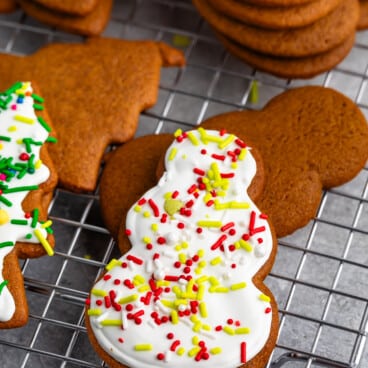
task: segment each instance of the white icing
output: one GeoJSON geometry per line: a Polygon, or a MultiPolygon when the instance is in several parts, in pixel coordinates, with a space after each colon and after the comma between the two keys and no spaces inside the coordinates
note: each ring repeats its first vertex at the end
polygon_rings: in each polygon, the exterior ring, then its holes
{"type": "MultiPolygon", "coordinates": [[[[22,163],[23,164],[28,162],[19,158],[20,154],[26,153],[26,146],[22,142],[23,138],[31,138],[35,141],[44,143],[49,134],[45,128],[38,122],[33,105],[35,102],[32,96],[25,96],[22,103],[16,103],[19,96],[15,93],[11,93],[11,100],[5,110],[0,108],[0,162],[8,158],[12,157],[12,164],[22,163]],[[27,123],[15,120],[16,115],[32,119],[34,123],[27,123]],[[1,139],[1,136],[11,138],[11,142],[1,139]]],[[[11,193],[4,193],[1,195],[13,204],[10,206],[0,201],[0,214],[6,217],[2,222],[0,219],[0,244],[10,242],[14,244],[18,241],[39,243],[38,239],[34,236],[34,230],[38,229],[43,237],[47,236],[46,232],[38,221],[35,227],[31,227],[31,219],[28,219],[28,225],[15,225],[10,222],[12,219],[25,220],[25,214],[22,208],[22,202],[29,192],[29,190],[11,193]],[[28,240],[27,234],[31,234],[33,236],[28,240]]],[[[1,179],[1,183],[6,185],[9,189],[21,187],[38,185],[44,182],[48,179],[50,173],[48,168],[43,163],[40,166],[36,165],[35,173],[31,174],[28,173],[21,178],[13,177],[8,183],[2,175],[1,179]]],[[[11,319],[15,310],[15,305],[13,297],[5,285],[0,294],[0,321],[7,321],[11,319]]],[[[12,250],[14,246],[7,246],[0,249],[0,285],[4,283],[3,274],[3,265],[4,259],[12,250]]],[[[34,154],[33,162],[36,163],[40,158],[40,153],[41,145],[32,145],[32,151],[29,155],[34,154]]],[[[23,83],[21,88],[18,92],[26,93],[27,92],[32,93],[32,87],[30,83],[23,83]]]]}
{"type": "Polygon", "coordinates": [[[229,135],[220,135],[218,131],[201,131],[189,132],[192,139],[186,138],[181,142],[175,141],[168,150],[165,159],[166,171],[157,185],[142,196],[147,202],[139,202],[130,209],[127,218],[126,227],[130,232],[131,250],[119,259],[117,264],[92,289],[89,311],[91,326],[100,346],[117,361],[134,368],[211,366],[236,367],[242,364],[240,349],[241,343],[246,342],[246,356],[249,361],[263,348],[269,336],[272,318],[269,300],[252,284],[252,278],[267,260],[272,250],[272,235],[267,222],[247,195],[247,189],[256,172],[256,162],[248,149],[240,154],[239,141],[231,140],[229,135]],[[218,189],[212,178],[207,189],[197,190],[198,196],[188,191],[201,175],[194,172],[195,168],[203,170],[210,179],[216,163],[220,173],[234,173],[234,177],[220,180],[218,189]],[[161,294],[154,297],[157,286],[152,285],[152,274],[157,284],[168,276],[192,276],[195,281],[195,289],[186,278],[168,282],[161,294]],[[257,250],[238,248],[242,235],[248,233],[251,216],[256,220],[253,228],[264,229],[250,236],[247,245],[257,250]],[[204,197],[206,201],[218,199],[222,203],[233,203],[233,207],[248,202],[249,208],[230,208],[219,210],[205,204],[204,197]],[[171,196],[189,206],[191,214],[173,210],[165,199],[171,196]],[[201,226],[202,232],[197,232],[199,221],[221,221],[220,227],[209,227],[201,226]],[[173,321],[159,324],[150,315],[155,311],[161,317],[171,317],[173,321]],[[131,302],[132,311],[127,311],[123,298],[136,295],[137,299],[131,302]],[[223,147],[217,142],[206,142],[208,137],[224,140],[229,138],[231,142],[223,147]],[[135,345],[150,344],[151,351],[135,351],[135,345]],[[224,249],[211,247],[225,234],[224,249]],[[119,305],[108,305],[112,290],[117,294],[113,300],[119,305]],[[229,334],[233,331],[244,332],[238,328],[250,328],[250,333],[229,334]],[[187,311],[189,315],[178,316],[177,324],[173,314],[187,311]],[[223,161],[213,158],[211,154],[226,155],[223,161]],[[236,168],[232,160],[229,151],[236,152],[236,168]],[[129,317],[129,313],[142,313],[137,320],[129,317]],[[123,283],[126,279],[136,283],[129,288],[123,283]],[[201,347],[193,340],[195,336],[206,345],[201,347]],[[185,258],[193,261],[176,267],[178,261],[186,262],[185,258]],[[217,191],[216,197],[207,196],[213,190],[217,191]],[[226,231],[221,226],[234,222],[226,231]],[[149,302],[145,299],[150,292],[154,293],[149,302]],[[200,356],[193,348],[204,352],[206,356],[200,356]],[[243,285],[244,281],[247,286],[238,289],[233,285],[243,285]],[[180,341],[175,348],[171,346],[176,339],[180,341]],[[197,307],[191,308],[190,302],[198,303],[197,307]],[[166,222],[161,222],[163,214],[167,216],[166,222]],[[166,238],[166,242],[161,244],[160,237],[166,238]],[[205,302],[203,311],[198,305],[205,302]],[[170,333],[174,334],[172,340],[167,337],[170,333]],[[213,290],[218,286],[228,288],[222,289],[213,290]],[[220,347],[222,352],[211,350],[220,347]],[[237,244],[235,250],[228,247],[237,244]],[[216,326],[223,326],[219,332],[216,326]],[[185,353],[179,355],[184,347],[185,353]],[[205,275],[209,280],[203,281],[205,275]],[[195,352],[191,357],[189,351],[195,352]]]}

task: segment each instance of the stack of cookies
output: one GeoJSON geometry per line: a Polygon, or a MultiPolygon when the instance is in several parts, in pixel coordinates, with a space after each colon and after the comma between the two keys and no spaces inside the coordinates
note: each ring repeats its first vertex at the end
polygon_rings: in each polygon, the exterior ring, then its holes
{"type": "Polygon", "coordinates": [[[110,18],[110,14],[113,0],[81,0],[77,1],[73,0],[18,0],[19,4],[25,12],[41,22],[68,32],[74,33],[87,36],[92,36],[99,35],[105,28],[110,18]]]}
{"type": "Polygon", "coordinates": [[[354,43],[356,30],[360,13],[359,0],[193,0],[194,4],[200,13],[215,31],[221,41],[230,52],[256,68],[284,78],[308,78],[333,68],[337,64],[348,54],[354,43]]]}

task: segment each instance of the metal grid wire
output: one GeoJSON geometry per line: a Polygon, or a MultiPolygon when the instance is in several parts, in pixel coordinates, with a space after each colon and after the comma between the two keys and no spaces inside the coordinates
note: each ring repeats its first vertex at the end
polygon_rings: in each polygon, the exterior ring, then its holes
{"type": "MultiPolygon", "coordinates": [[[[280,310],[280,332],[278,342],[268,366],[272,368],[333,367],[368,367],[368,352],[364,349],[368,327],[368,182],[368,166],[355,179],[342,187],[325,192],[316,218],[305,227],[290,236],[279,240],[279,249],[276,263],[266,282],[276,296],[280,310]]],[[[348,57],[334,70],[310,80],[282,80],[254,70],[228,54],[215,38],[207,24],[202,20],[188,0],[116,0],[110,23],[104,35],[118,38],[163,40],[184,50],[188,63],[184,69],[169,68],[162,71],[158,104],[141,115],[137,135],[173,132],[178,128],[194,126],[207,117],[223,112],[247,108],[259,109],[271,98],[286,89],[301,85],[316,84],[335,88],[354,100],[368,117],[368,32],[359,32],[355,46],[348,57]],[[250,93],[255,82],[258,86],[259,97],[256,101],[250,93]]],[[[84,301],[92,285],[110,258],[120,256],[100,217],[98,191],[90,194],[74,194],[58,188],[50,210],[57,241],[56,256],[23,261],[22,267],[30,310],[30,321],[24,328],[0,332],[0,364],[2,368],[45,367],[104,367],[103,363],[90,347],[83,321],[84,301]]],[[[0,51],[21,55],[32,53],[46,43],[60,41],[79,42],[83,39],[47,27],[26,16],[20,10],[12,14],[0,16],[0,51]]]]}

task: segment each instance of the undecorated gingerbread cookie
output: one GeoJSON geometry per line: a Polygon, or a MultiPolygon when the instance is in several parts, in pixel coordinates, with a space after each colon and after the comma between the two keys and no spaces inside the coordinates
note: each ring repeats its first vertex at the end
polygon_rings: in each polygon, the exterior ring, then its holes
{"type": "Polygon", "coordinates": [[[43,105],[43,98],[37,93],[37,89],[29,82],[18,82],[4,92],[0,94],[0,271],[0,328],[10,328],[22,326],[27,322],[28,316],[27,304],[21,271],[19,267],[18,258],[28,258],[37,257],[45,254],[52,255],[54,243],[51,226],[51,221],[47,221],[47,212],[57,180],[56,172],[48,153],[49,145],[55,142],[51,125],[43,105]]]}
{"type": "Polygon", "coordinates": [[[91,191],[95,189],[102,156],[107,146],[112,143],[120,144],[134,137],[140,112],[150,107],[156,102],[160,77],[161,66],[179,66],[184,64],[183,54],[163,43],[147,41],[127,41],[115,39],[93,38],[82,44],[49,44],[32,55],[26,57],[4,54],[0,54],[0,67],[2,71],[0,86],[4,88],[15,79],[36,80],[48,102],[48,110],[58,132],[58,145],[51,147],[50,151],[53,161],[58,163],[57,168],[61,185],[73,191],[91,191]]]}

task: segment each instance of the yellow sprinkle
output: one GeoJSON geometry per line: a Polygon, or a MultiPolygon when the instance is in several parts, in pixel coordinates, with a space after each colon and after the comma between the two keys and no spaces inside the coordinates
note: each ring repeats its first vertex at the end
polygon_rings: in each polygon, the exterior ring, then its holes
{"type": "Polygon", "coordinates": [[[192,344],[194,345],[198,345],[200,341],[199,337],[198,335],[194,335],[192,338],[192,344]]]}
{"type": "Polygon", "coordinates": [[[114,319],[107,319],[102,321],[99,323],[103,326],[122,326],[122,320],[114,319]]]}
{"type": "Polygon", "coordinates": [[[203,324],[202,327],[203,330],[207,331],[211,331],[211,329],[212,329],[210,325],[206,324],[203,324]]]}
{"type": "Polygon", "coordinates": [[[0,143],[0,150],[2,150],[4,146],[2,145],[4,144],[0,143]]]}
{"type": "Polygon", "coordinates": [[[169,300],[161,299],[161,303],[165,306],[172,309],[175,308],[175,304],[174,301],[169,300]]]}
{"type": "Polygon", "coordinates": [[[207,133],[206,138],[207,140],[211,142],[220,143],[222,140],[223,139],[219,136],[213,135],[211,135],[207,133]]]}
{"type": "Polygon", "coordinates": [[[215,210],[225,210],[230,208],[230,204],[228,203],[221,203],[217,200],[215,200],[215,204],[214,206],[215,210]]]}
{"type": "Polygon", "coordinates": [[[181,290],[176,284],[175,286],[173,286],[172,290],[175,294],[177,298],[181,298],[182,291],[181,290]]]}
{"type": "Polygon", "coordinates": [[[13,119],[20,122],[28,124],[34,124],[35,120],[31,118],[21,115],[14,115],[13,119]]]}
{"type": "Polygon", "coordinates": [[[151,226],[151,228],[153,232],[157,232],[159,227],[160,226],[156,223],[153,223],[151,226]]]}
{"type": "Polygon", "coordinates": [[[234,284],[233,283],[230,287],[231,290],[237,290],[245,288],[248,285],[244,282],[239,282],[241,283],[234,284]]]}
{"type": "Polygon", "coordinates": [[[174,305],[177,306],[184,305],[188,305],[188,300],[186,299],[177,299],[174,301],[174,305]]]}
{"type": "Polygon", "coordinates": [[[134,346],[135,351],[149,351],[153,349],[153,348],[152,344],[138,344],[134,346]]]}
{"type": "Polygon", "coordinates": [[[149,244],[151,242],[151,238],[147,236],[144,236],[142,239],[145,244],[149,244]]]}
{"type": "Polygon", "coordinates": [[[204,249],[199,249],[197,253],[197,254],[201,259],[203,257],[205,253],[204,249]]]}
{"type": "Polygon", "coordinates": [[[195,315],[191,315],[190,318],[190,320],[194,323],[199,321],[199,318],[195,315]]]}
{"type": "Polygon", "coordinates": [[[41,244],[49,256],[53,256],[54,254],[53,248],[52,247],[47,240],[42,234],[40,230],[39,229],[35,229],[34,232],[34,234],[41,244]]]}
{"type": "Polygon", "coordinates": [[[250,328],[246,327],[239,327],[241,328],[236,328],[235,330],[235,334],[249,334],[250,332],[250,328]]]}
{"type": "Polygon", "coordinates": [[[176,353],[178,354],[176,355],[182,356],[185,352],[185,348],[183,347],[179,347],[181,348],[177,349],[176,353]]]}
{"type": "Polygon", "coordinates": [[[187,258],[185,253],[181,253],[177,256],[179,257],[179,261],[183,264],[186,262],[187,258]]]}
{"type": "Polygon", "coordinates": [[[235,332],[233,328],[232,330],[232,328],[228,326],[224,326],[223,329],[224,332],[230,335],[235,335],[235,332]]]}
{"type": "Polygon", "coordinates": [[[237,169],[238,165],[236,162],[232,162],[231,164],[231,168],[233,169],[237,169]]]}
{"type": "Polygon", "coordinates": [[[166,192],[164,195],[164,199],[170,199],[172,195],[172,192],[166,192]]]}
{"type": "Polygon", "coordinates": [[[197,283],[200,284],[204,283],[204,282],[208,281],[209,277],[210,276],[205,275],[201,277],[196,280],[197,283]]]}
{"type": "Polygon", "coordinates": [[[134,285],[140,285],[144,283],[145,282],[145,278],[141,275],[138,274],[133,277],[133,281],[134,285]]]}
{"type": "Polygon", "coordinates": [[[266,302],[270,302],[271,300],[272,299],[268,296],[264,294],[261,294],[259,297],[259,299],[266,302]]]}
{"type": "Polygon", "coordinates": [[[194,332],[199,332],[201,330],[202,324],[200,321],[199,321],[195,322],[195,323],[192,329],[194,332]]]}
{"type": "Polygon", "coordinates": [[[164,203],[164,208],[167,213],[171,216],[172,216],[180,210],[184,205],[184,204],[181,200],[169,198],[167,198],[164,203]]]}
{"type": "Polygon", "coordinates": [[[222,262],[222,257],[219,256],[215,258],[210,261],[210,264],[213,265],[217,265],[222,262]]]}
{"type": "Polygon", "coordinates": [[[209,281],[212,286],[216,286],[220,284],[220,282],[216,277],[212,276],[210,276],[209,279],[209,281]]]}
{"type": "Polygon", "coordinates": [[[176,310],[172,310],[171,313],[171,320],[172,324],[178,324],[179,320],[178,314],[176,310]]]}
{"type": "MultiPolygon", "coordinates": [[[[11,126],[7,129],[9,133],[10,132],[14,132],[17,131],[17,127],[15,126],[11,126]]],[[[21,139],[17,140],[18,145],[19,144],[21,144],[24,142],[22,141],[24,140],[21,139]]]]}
{"type": "Polygon", "coordinates": [[[220,354],[222,351],[221,347],[215,347],[211,349],[210,348],[210,353],[214,355],[220,354]]]}
{"type": "Polygon", "coordinates": [[[0,225],[3,225],[9,222],[10,218],[8,212],[6,210],[2,209],[0,209],[0,225]]]}
{"type": "Polygon", "coordinates": [[[182,242],[181,245],[182,249],[187,249],[189,246],[190,245],[186,242],[182,242]]]}
{"type": "Polygon", "coordinates": [[[121,266],[122,264],[122,262],[116,259],[112,259],[106,266],[106,270],[110,271],[112,269],[117,266],[121,266]]]}
{"type": "Polygon", "coordinates": [[[218,145],[219,148],[222,149],[226,148],[229,145],[234,141],[235,137],[234,135],[229,135],[228,137],[221,141],[218,145]]]}
{"type": "Polygon", "coordinates": [[[36,164],[34,165],[36,170],[40,168],[41,168],[42,164],[42,160],[38,160],[34,163],[36,164]]]}
{"type": "Polygon", "coordinates": [[[177,148],[173,147],[170,152],[168,158],[169,161],[175,160],[173,159],[176,157],[177,153],[177,148]]]}
{"type": "Polygon", "coordinates": [[[174,133],[174,137],[176,138],[182,135],[182,130],[181,129],[177,129],[174,133]]]}
{"type": "Polygon", "coordinates": [[[247,202],[239,202],[233,201],[231,202],[230,203],[230,208],[235,209],[248,209],[250,208],[250,204],[247,202]]]}
{"type": "Polygon", "coordinates": [[[98,309],[88,309],[87,315],[88,314],[90,316],[100,316],[102,314],[102,310],[98,309]]]}
{"type": "Polygon", "coordinates": [[[141,208],[142,210],[141,206],[137,205],[135,206],[134,207],[134,211],[138,213],[141,212],[141,208]]]}
{"type": "Polygon", "coordinates": [[[198,267],[203,268],[206,266],[207,262],[204,260],[203,260],[198,263],[198,267]]]}
{"type": "Polygon", "coordinates": [[[229,288],[222,286],[217,286],[215,287],[210,287],[209,290],[211,292],[223,293],[227,293],[229,292],[229,288]]]}
{"type": "Polygon", "coordinates": [[[249,252],[251,252],[253,249],[252,245],[248,242],[243,240],[244,239],[240,239],[239,242],[240,246],[244,249],[249,252]]]}
{"type": "Polygon", "coordinates": [[[204,128],[198,128],[198,132],[200,133],[200,137],[203,143],[206,144],[208,143],[208,135],[204,128]]]}
{"type": "Polygon", "coordinates": [[[241,245],[240,247],[240,242],[238,241],[237,240],[234,244],[236,249],[240,249],[241,245]]]}
{"type": "Polygon", "coordinates": [[[118,302],[120,304],[126,304],[131,303],[135,301],[139,298],[138,294],[134,294],[124,297],[120,298],[118,302]]]}
{"type": "Polygon", "coordinates": [[[170,285],[170,281],[164,280],[157,280],[156,285],[159,287],[165,286],[169,286],[170,285]]]}
{"type": "Polygon", "coordinates": [[[206,302],[201,302],[199,305],[199,307],[200,313],[203,318],[206,318],[208,315],[207,307],[205,303],[206,302]]]}
{"type": "Polygon", "coordinates": [[[213,220],[201,220],[197,222],[197,226],[202,227],[208,227],[220,228],[222,227],[222,223],[221,221],[213,220]]]}
{"type": "Polygon", "coordinates": [[[52,225],[52,221],[50,220],[49,220],[45,222],[41,225],[41,228],[47,228],[51,226],[52,225]]]}
{"type": "Polygon", "coordinates": [[[143,285],[139,287],[138,290],[140,293],[146,292],[150,290],[150,286],[148,285],[143,285]]]}
{"type": "Polygon", "coordinates": [[[247,151],[244,147],[241,151],[241,152],[238,157],[238,160],[243,161],[246,156],[247,151]]]}
{"type": "Polygon", "coordinates": [[[91,293],[95,296],[100,297],[104,297],[108,295],[107,291],[99,289],[92,289],[91,293]]]}
{"type": "Polygon", "coordinates": [[[187,156],[186,154],[183,154],[182,157],[184,160],[188,157],[187,156]]]}
{"type": "Polygon", "coordinates": [[[189,139],[194,146],[198,146],[200,143],[196,136],[195,136],[193,132],[188,132],[187,136],[188,136],[189,139]]]}
{"type": "Polygon", "coordinates": [[[145,211],[143,214],[143,217],[147,218],[151,217],[151,213],[149,211],[145,211]]]}

